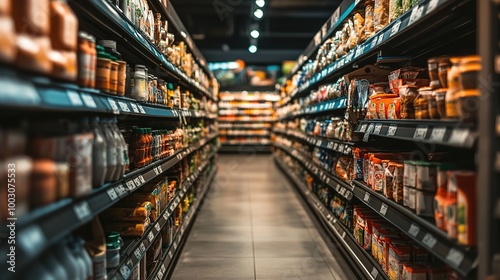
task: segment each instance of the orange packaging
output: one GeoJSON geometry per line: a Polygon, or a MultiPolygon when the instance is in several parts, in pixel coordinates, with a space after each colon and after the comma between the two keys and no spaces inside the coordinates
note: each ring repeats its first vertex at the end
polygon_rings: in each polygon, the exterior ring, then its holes
{"type": "Polygon", "coordinates": [[[16,0],[14,5],[12,6],[13,10],[13,18],[15,22],[16,31],[20,34],[28,34],[33,37],[49,35],[50,29],[50,22],[49,18],[50,14],[49,1],[51,0],[16,0]]]}
{"type": "Polygon", "coordinates": [[[476,245],[476,217],[475,213],[477,196],[476,179],[476,172],[461,171],[463,172],[455,172],[454,176],[457,183],[457,216],[458,242],[465,245],[470,246],[476,245]]]}
{"type": "Polygon", "coordinates": [[[73,51],[74,53],[77,49],[78,41],[78,20],[76,16],[72,10],[66,2],[61,0],[52,0],[50,4],[51,15],[50,19],[51,31],[51,40],[53,48],[59,50],[73,51]]]}
{"type": "Polygon", "coordinates": [[[394,98],[390,99],[387,110],[387,118],[390,119],[401,119],[400,108],[401,110],[401,98],[399,97],[394,98]]]}
{"type": "Polygon", "coordinates": [[[382,159],[379,158],[374,155],[373,154],[371,162],[372,174],[372,183],[371,185],[373,190],[377,192],[382,192],[383,190],[383,178],[384,172],[383,163],[382,159]]]}
{"type": "Polygon", "coordinates": [[[388,273],[389,279],[394,280],[398,280],[402,278],[403,270],[403,263],[410,262],[411,251],[411,247],[405,243],[396,241],[393,240],[389,245],[389,249],[388,262],[389,264],[388,269],[388,273]]]}
{"type": "Polygon", "coordinates": [[[15,30],[14,21],[11,15],[11,1],[7,0],[3,1],[0,1],[0,60],[6,62],[10,62],[14,61],[16,53],[16,37],[15,30]]]}

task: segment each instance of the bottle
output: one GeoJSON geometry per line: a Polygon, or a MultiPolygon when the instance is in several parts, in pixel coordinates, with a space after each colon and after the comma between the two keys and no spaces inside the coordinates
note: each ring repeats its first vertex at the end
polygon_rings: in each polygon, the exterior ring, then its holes
{"type": "Polygon", "coordinates": [[[107,172],[107,165],[108,161],[107,156],[107,145],[105,137],[99,125],[99,118],[95,117],[92,121],[91,125],[94,136],[94,140],[93,144],[92,155],[93,170],[92,175],[92,184],[94,188],[101,186],[105,183],[107,172]]]}
{"type": "Polygon", "coordinates": [[[456,168],[453,164],[440,164],[438,167],[436,176],[437,180],[437,191],[434,200],[434,205],[435,221],[436,227],[446,232],[447,228],[445,221],[446,221],[446,211],[445,204],[447,199],[448,171],[456,168]]]}
{"type": "Polygon", "coordinates": [[[167,106],[171,108],[174,108],[174,97],[175,93],[174,91],[174,87],[172,83],[168,83],[167,88],[167,97],[168,101],[167,106]]]}
{"type": "Polygon", "coordinates": [[[77,248],[77,252],[81,257],[85,264],[86,269],[87,273],[87,280],[91,280],[94,279],[93,267],[92,260],[90,257],[89,253],[84,249],[85,241],[81,238],[79,237],[74,239],[78,247],[77,248]]]}
{"type": "Polygon", "coordinates": [[[122,96],[126,95],[125,94],[126,85],[128,80],[127,79],[127,64],[125,61],[121,60],[119,60],[118,62],[117,60],[118,66],[118,78],[117,83],[118,81],[117,91],[117,95],[122,96]]]}
{"type": "Polygon", "coordinates": [[[79,86],[84,87],[90,87],[91,83],[90,81],[91,77],[91,58],[92,56],[90,48],[90,40],[88,34],[82,31],[78,35],[79,40],[78,51],[78,82],[79,86]]]}
{"type": "Polygon", "coordinates": [[[105,182],[110,182],[114,181],[115,176],[117,173],[117,152],[115,140],[113,133],[108,126],[108,120],[102,120],[100,126],[101,130],[103,133],[106,143],[106,151],[107,167],[105,179],[105,182]]]}
{"type": "MultiPolygon", "coordinates": [[[[50,272],[44,265],[40,263],[37,263],[31,267],[28,271],[26,275],[24,275],[23,279],[28,279],[47,280],[56,280],[56,277],[52,274],[50,272]]],[[[70,279],[72,278],[67,278],[70,279]]]]}
{"type": "Polygon", "coordinates": [[[120,252],[121,246],[123,243],[122,239],[120,238],[120,234],[117,232],[112,232],[107,235],[106,240],[106,252],[107,268],[109,269],[117,268],[120,262],[120,252]]]}
{"type": "Polygon", "coordinates": [[[64,280],[69,279],[66,271],[65,268],[53,254],[49,251],[42,259],[43,264],[51,273],[55,278],[57,280],[64,280]]]}
{"type": "Polygon", "coordinates": [[[446,216],[445,217],[446,230],[450,238],[456,240],[457,238],[457,183],[458,185],[457,179],[455,175],[457,171],[447,171],[448,179],[448,189],[447,196],[446,200],[444,204],[446,216]]]}
{"type": "Polygon", "coordinates": [[[176,108],[181,108],[181,97],[180,86],[177,86],[176,91],[175,89],[174,94],[173,107],[176,108]]]}
{"type": "Polygon", "coordinates": [[[82,268],[78,262],[67,246],[66,242],[62,242],[64,243],[57,244],[55,249],[54,252],[58,257],[58,259],[65,268],[66,271],[68,275],[68,279],[79,279],[84,280],[81,278],[82,272],[81,273],[82,268]]]}
{"type": "Polygon", "coordinates": [[[86,270],[88,269],[86,264],[83,258],[79,253],[78,244],[77,244],[72,240],[68,242],[68,247],[72,255],[76,261],[78,265],[79,269],[78,270],[79,276],[78,274],[78,279],[86,280],[88,277],[89,272],[86,270]]]}
{"type": "Polygon", "coordinates": [[[161,15],[160,13],[156,13],[155,25],[154,32],[154,42],[157,47],[158,45],[159,47],[161,38],[160,39],[161,30],[162,26],[161,15]]]}
{"type": "Polygon", "coordinates": [[[91,35],[88,35],[89,40],[89,44],[90,64],[90,76],[89,80],[90,84],[89,87],[91,88],[95,88],[96,86],[96,77],[97,57],[97,52],[95,42],[95,37],[91,35]]]}
{"type": "Polygon", "coordinates": [[[135,67],[134,80],[134,98],[139,101],[147,101],[147,83],[146,79],[145,66],[143,65],[136,65],[135,67]]]}
{"type": "Polygon", "coordinates": [[[112,132],[114,139],[117,161],[117,170],[114,177],[114,181],[116,181],[120,179],[124,176],[125,167],[124,148],[121,139],[121,134],[117,126],[117,122],[116,118],[115,118],[111,120],[109,124],[109,128],[112,132]]]}

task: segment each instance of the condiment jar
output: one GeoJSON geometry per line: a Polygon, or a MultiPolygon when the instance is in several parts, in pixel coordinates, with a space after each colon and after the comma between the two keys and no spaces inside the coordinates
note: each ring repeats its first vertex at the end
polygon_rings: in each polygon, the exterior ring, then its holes
{"type": "Polygon", "coordinates": [[[119,60],[118,62],[117,60],[118,66],[118,80],[117,95],[122,96],[126,95],[125,94],[126,85],[127,75],[127,64],[125,61],[121,60],[119,60]]]}
{"type": "Polygon", "coordinates": [[[89,87],[91,88],[95,88],[96,86],[96,78],[97,58],[97,52],[95,42],[95,37],[91,35],[88,35],[89,40],[89,44],[90,64],[90,83],[89,87]]]}
{"type": "Polygon", "coordinates": [[[446,118],[446,100],[447,88],[440,88],[442,89],[438,89],[433,92],[434,99],[436,100],[436,106],[439,117],[439,118],[444,119],[446,118]]]}
{"type": "Polygon", "coordinates": [[[460,90],[457,94],[457,111],[461,120],[466,121],[475,121],[477,117],[477,113],[479,105],[479,97],[480,93],[478,89],[478,75],[481,69],[481,62],[479,56],[470,56],[462,58],[460,67],[459,68],[459,78],[460,90]]]}
{"type": "Polygon", "coordinates": [[[449,58],[443,58],[443,59],[439,61],[438,68],[438,72],[440,84],[442,88],[447,88],[448,86],[448,72],[451,66],[451,62],[450,62],[449,58]]]}
{"type": "Polygon", "coordinates": [[[432,88],[428,87],[423,87],[425,88],[420,88],[418,91],[419,93],[417,97],[414,102],[415,112],[415,118],[418,119],[428,119],[430,118],[429,109],[429,101],[431,97],[432,92],[432,88]]]}
{"type": "Polygon", "coordinates": [[[147,90],[146,79],[145,66],[143,65],[136,65],[135,67],[134,80],[134,98],[139,101],[146,101],[147,99],[147,90]]]}
{"type": "Polygon", "coordinates": [[[436,58],[432,58],[428,60],[428,68],[430,80],[430,86],[433,90],[434,89],[440,88],[440,83],[438,71],[438,59],[436,58]]]}
{"type": "Polygon", "coordinates": [[[415,114],[414,101],[417,95],[417,87],[412,85],[404,85],[399,88],[400,99],[401,105],[400,111],[401,119],[413,119],[415,118],[415,114]]]}
{"type": "Polygon", "coordinates": [[[454,57],[451,58],[452,66],[448,72],[448,90],[446,96],[446,114],[447,118],[458,118],[459,116],[457,109],[457,94],[460,89],[459,76],[459,69],[461,58],[454,57]]]}
{"type": "Polygon", "coordinates": [[[460,89],[465,90],[474,89],[478,89],[478,75],[481,69],[481,60],[479,56],[473,55],[475,56],[471,56],[463,57],[460,64],[459,71],[459,79],[460,89]]]}
{"type": "Polygon", "coordinates": [[[479,97],[480,93],[478,89],[470,89],[468,90],[462,90],[457,93],[458,98],[457,101],[457,111],[459,115],[460,120],[465,121],[472,122],[476,121],[477,117],[477,113],[479,108],[479,97]]]}
{"type": "Polygon", "coordinates": [[[111,59],[109,54],[105,52],[103,46],[96,46],[97,52],[97,60],[96,83],[96,88],[101,90],[105,92],[110,92],[111,66],[111,59]]]}
{"type": "Polygon", "coordinates": [[[92,56],[90,48],[90,39],[87,33],[81,31],[78,35],[79,40],[78,51],[78,84],[82,87],[90,87],[91,83],[90,81],[91,77],[91,56],[92,56]]]}
{"type": "Polygon", "coordinates": [[[54,161],[46,159],[38,159],[33,162],[31,177],[30,198],[30,205],[34,208],[52,203],[56,201],[57,197],[57,192],[56,165],[54,161]]]}
{"type": "Polygon", "coordinates": [[[428,106],[429,116],[432,119],[439,119],[440,117],[438,110],[436,94],[436,92],[434,91],[429,94],[428,106]]]}
{"type": "Polygon", "coordinates": [[[110,56],[111,61],[110,76],[110,93],[113,94],[117,94],[118,88],[118,65],[117,58],[113,56],[110,56]]]}

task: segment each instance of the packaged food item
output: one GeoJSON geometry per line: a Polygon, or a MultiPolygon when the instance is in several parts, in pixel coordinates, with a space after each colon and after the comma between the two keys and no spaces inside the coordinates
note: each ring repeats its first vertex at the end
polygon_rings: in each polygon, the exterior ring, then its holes
{"type": "Polygon", "coordinates": [[[133,96],[136,100],[141,101],[146,101],[147,99],[147,80],[146,67],[143,65],[137,65],[135,66],[134,79],[134,91],[133,96]]]}
{"type": "Polygon", "coordinates": [[[81,132],[73,134],[68,137],[68,141],[69,161],[68,161],[70,169],[70,195],[73,197],[81,197],[91,192],[92,188],[92,151],[93,135],[90,131],[90,128],[83,128],[81,132]]]}
{"type": "Polygon", "coordinates": [[[415,193],[415,208],[416,214],[420,216],[431,217],[434,215],[434,206],[433,208],[434,200],[434,194],[433,192],[429,192],[418,189],[417,189],[415,193]]]}
{"type": "Polygon", "coordinates": [[[379,31],[385,27],[389,22],[389,0],[375,0],[374,3],[374,18],[373,16],[374,29],[375,33],[379,31]]]}
{"type": "Polygon", "coordinates": [[[466,121],[475,121],[477,118],[477,113],[479,106],[479,97],[480,93],[478,89],[478,75],[481,69],[480,57],[476,56],[470,56],[462,58],[459,70],[459,79],[460,89],[456,96],[458,97],[457,104],[457,111],[461,120],[466,121]]]}
{"type": "Polygon", "coordinates": [[[389,3],[389,22],[391,22],[393,21],[403,14],[402,0],[390,0],[389,3]]]}
{"type": "MultiPolygon", "coordinates": [[[[433,95],[434,95],[436,102],[436,106],[438,114],[440,119],[445,119],[446,117],[446,96],[448,89],[446,88],[442,88],[434,91],[433,95]]],[[[431,114],[432,115],[436,113],[431,114]]]]}
{"type": "Polygon", "coordinates": [[[400,86],[399,90],[401,106],[400,112],[401,116],[401,119],[414,119],[415,117],[415,112],[414,101],[417,95],[417,87],[415,86],[409,85],[405,85],[401,87],[400,86]]]}
{"type": "Polygon", "coordinates": [[[455,169],[455,165],[451,164],[439,164],[437,168],[437,191],[434,200],[434,215],[435,219],[436,227],[444,231],[448,230],[445,223],[445,219],[446,213],[445,204],[447,199],[448,171],[455,169]]]}
{"type": "Polygon", "coordinates": [[[399,204],[403,204],[404,196],[404,164],[396,164],[394,173],[393,184],[393,200],[399,204]]]}
{"type": "Polygon", "coordinates": [[[388,160],[384,160],[383,163],[384,172],[383,183],[383,192],[386,197],[392,200],[393,199],[393,195],[394,179],[396,168],[398,163],[388,160]]]}
{"type": "Polygon", "coordinates": [[[121,236],[126,237],[139,237],[143,236],[144,233],[150,222],[149,219],[147,219],[139,223],[129,222],[116,222],[110,223],[112,222],[106,223],[105,227],[107,231],[114,231],[118,232],[121,236]]]}
{"type": "Polygon", "coordinates": [[[401,119],[401,98],[399,97],[394,97],[396,98],[391,98],[388,105],[387,114],[388,119],[401,119]]]}
{"type": "Polygon", "coordinates": [[[137,222],[141,222],[150,217],[151,213],[153,209],[153,204],[148,201],[143,203],[139,206],[133,207],[113,207],[108,209],[101,214],[101,218],[105,221],[116,221],[137,222]]]}
{"type": "Polygon", "coordinates": [[[14,22],[12,15],[11,1],[2,1],[0,9],[0,61],[9,63],[13,62],[16,56],[16,34],[14,22]]]}
{"type": "Polygon", "coordinates": [[[457,94],[460,89],[460,83],[459,81],[460,73],[459,69],[461,61],[461,58],[455,57],[450,58],[452,65],[447,74],[448,74],[448,90],[446,94],[446,114],[447,118],[458,118],[459,116],[457,109],[457,94]]]}
{"type": "Polygon", "coordinates": [[[403,263],[410,262],[411,251],[411,247],[406,244],[402,243],[394,242],[394,241],[389,244],[389,254],[388,258],[389,266],[388,275],[391,280],[397,280],[402,278],[403,270],[403,263]]]}
{"type": "Polygon", "coordinates": [[[90,37],[86,32],[80,31],[78,34],[78,43],[79,41],[78,48],[78,84],[82,87],[91,87],[91,59],[92,57],[90,43],[90,37]]]}
{"type": "Polygon", "coordinates": [[[366,0],[365,3],[365,38],[367,39],[371,37],[375,34],[374,25],[374,0],[366,0]]]}
{"type": "Polygon", "coordinates": [[[414,162],[416,167],[416,183],[415,187],[420,190],[432,192],[435,192],[437,187],[436,170],[436,165],[432,163],[420,161],[416,161],[418,162],[414,162]]]}
{"type": "Polygon", "coordinates": [[[98,216],[95,216],[91,222],[82,229],[80,235],[84,238],[85,242],[85,247],[92,261],[92,263],[94,279],[106,279],[107,273],[106,266],[107,268],[106,259],[106,240],[104,232],[98,216]]]}
{"type": "Polygon", "coordinates": [[[415,188],[416,186],[416,169],[415,162],[413,161],[404,161],[404,171],[403,184],[404,186],[408,186],[412,188],[415,188]]]}
{"type": "Polygon", "coordinates": [[[432,119],[439,119],[440,117],[440,115],[438,109],[437,99],[436,95],[436,91],[434,91],[430,94],[428,102],[429,107],[428,108],[429,113],[429,117],[432,119]]]}
{"type": "Polygon", "coordinates": [[[425,88],[420,88],[418,91],[418,96],[414,99],[415,117],[417,119],[428,119],[430,118],[429,109],[429,100],[431,99],[432,93],[432,89],[429,87],[423,87],[425,88]]]}
{"type": "Polygon", "coordinates": [[[430,80],[430,87],[433,89],[441,88],[438,71],[438,66],[439,62],[438,58],[431,58],[429,59],[428,60],[428,69],[430,80]]]}
{"type": "Polygon", "coordinates": [[[110,58],[111,60],[110,75],[109,86],[110,84],[109,91],[112,94],[117,94],[118,88],[118,62],[117,58],[113,56],[111,56],[110,58]]]}
{"type": "Polygon", "coordinates": [[[438,73],[440,84],[442,88],[447,88],[448,86],[448,72],[451,66],[451,61],[450,63],[449,57],[443,57],[439,60],[438,67],[438,73]]]}
{"type": "Polygon", "coordinates": [[[408,186],[404,186],[403,197],[403,205],[414,211],[416,210],[416,189],[408,186]]]}
{"type": "Polygon", "coordinates": [[[449,237],[456,240],[458,235],[457,230],[457,190],[458,182],[457,175],[459,171],[447,171],[448,177],[447,197],[444,205],[446,213],[445,218],[446,231],[447,231],[449,237]]]}
{"type": "Polygon", "coordinates": [[[356,33],[357,39],[357,45],[361,44],[362,43],[366,40],[365,21],[365,20],[361,14],[359,13],[355,13],[353,17],[353,21],[354,29],[356,33]]]}
{"type": "Polygon", "coordinates": [[[418,265],[406,263],[404,264],[402,270],[403,268],[402,278],[400,279],[407,280],[427,280],[427,274],[428,270],[425,266],[421,265],[418,265]]]}
{"type": "Polygon", "coordinates": [[[111,86],[111,68],[112,64],[111,57],[107,52],[106,53],[103,46],[96,46],[97,53],[97,57],[96,80],[96,88],[105,92],[110,92],[111,86]]]}
{"type": "Polygon", "coordinates": [[[472,246],[476,245],[476,232],[477,228],[476,217],[476,202],[477,198],[476,177],[476,172],[469,172],[463,171],[461,172],[455,172],[453,175],[457,185],[457,230],[458,228],[457,238],[459,243],[468,246],[472,246]]]}
{"type": "Polygon", "coordinates": [[[371,185],[373,190],[377,192],[383,192],[383,182],[384,172],[383,163],[382,159],[381,159],[374,155],[372,155],[371,159],[372,179],[371,185]]]}

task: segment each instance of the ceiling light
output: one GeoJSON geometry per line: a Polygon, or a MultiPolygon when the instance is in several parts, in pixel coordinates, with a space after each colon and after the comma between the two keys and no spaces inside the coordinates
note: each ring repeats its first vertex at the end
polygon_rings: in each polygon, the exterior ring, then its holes
{"type": "Polygon", "coordinates": [[[257,6],[261,8],[264,7],[265,3],[265,0],[256,0],[256,2],[255,2],[257,6]]]}
{"type": "Polygon", "coordinates": [[[254,16],[259,19],[263,17],[263,11],[260,9],[256,9],[254,12],[254,16]]]}
{"type": "Polygon", "coordinates": [[[260,34],[258,30],[252,30],[250,33],[250,35],[251,37],[256,39],[257,38],[258,38],[260,34]]]}
{"type": "Polygon", "coordinates": [[[257,51],[257,46],[255,45],[250,45],[248,49],[250,53],[256,53],[257,51]]]}

